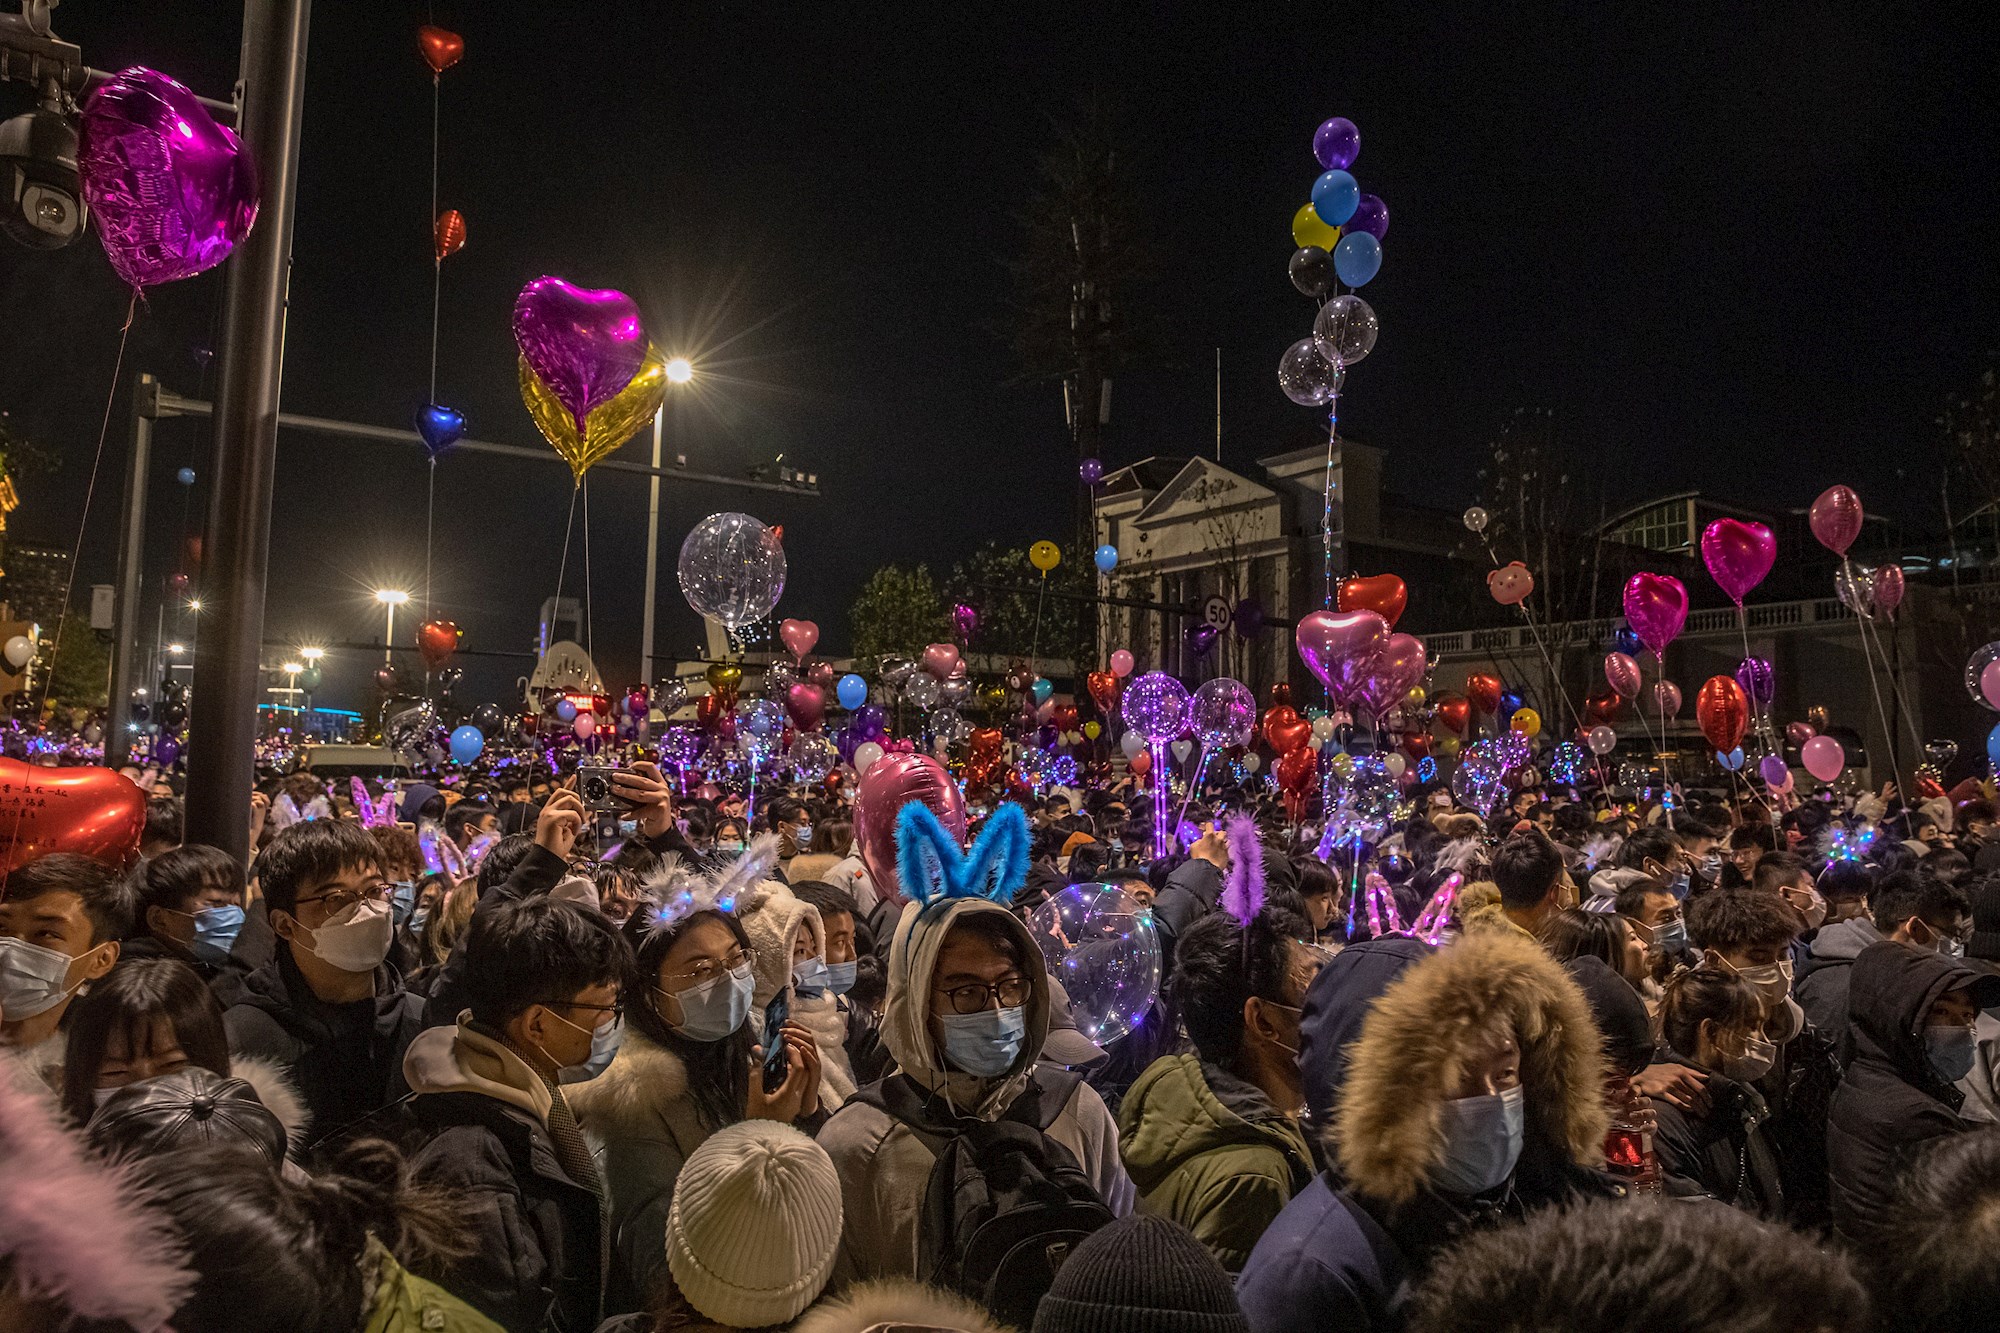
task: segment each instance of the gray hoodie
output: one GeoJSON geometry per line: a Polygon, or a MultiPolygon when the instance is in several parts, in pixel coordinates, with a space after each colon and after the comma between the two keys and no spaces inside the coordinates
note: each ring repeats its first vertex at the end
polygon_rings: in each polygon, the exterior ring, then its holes
{"type": "Polygon", "coordinates": [[[1810,944],[1807,969],[1795,988],[1796,998],[1812,1024],[1840,1042],[1843,1050],[1848,1029],[1848,996],[1851,965],[1864,949],[1884,938],[1868,917],[1855,917],[1820,929],[1810,944]]]}

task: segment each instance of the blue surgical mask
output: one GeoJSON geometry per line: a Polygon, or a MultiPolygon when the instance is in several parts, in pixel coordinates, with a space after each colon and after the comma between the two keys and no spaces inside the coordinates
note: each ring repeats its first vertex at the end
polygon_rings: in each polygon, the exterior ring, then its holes
{"type": "Polygon", "coordinates": [[[682,1016],[681,1022],[670,1025],[676,1033],[690,1040],[704,1042],[720,1040],[740,1029],[749,1013],[754,989],[754,979],[750,964],[746,961],[740,967],[674,996],[682,1016]]]}
{"type": "Polygon", "coordinates": [[[812,828],[810,824],[796,826],[794,830],[794,843],[798,848],[803,849],[809,844],[812,834],[812,828]]]}
{"type": "Polygon", "coordinates": [[[1452,1100],[1446,1103],[1443,1128],[1446,1146],[1444,1160],[1434,1169],[1430,1183],[1444,1193],[1471,1195],[1494,1189],[1511,1177],[1524,1142],[1524,1103],[1522,1089],[1517,1086],[1503,1092],[1452,1100]]]}
{"type": "Polygon", "coordinates": [[[414,934],[421,934],[425,928],[430,915],[430,908],[425,905],[414,910],[411,915],[408,924],[410,931],[414,934]]]}
{"type": "MultiPolygon", "coordinates": [[[[591,1030],[591,1042],[589,1054],[581,1064],[560,1066],[561,1081],[565,1084],[593,1079],[603,1073],[612,1061],[622,1040],[624,1026],[621,1016],[591,1030]]],[[[581,1026],[550,1008],[546,1011],[572,1029],[582,1030],[581,1026]]]]}
{"type": "Polygon", "coordinates": [[[228,958],[245,919],[244,909],[235,905],[223,905],[198,911],[192,914],[195,934],[189,949],[198,960],[211,963],[220,963],[228,958]]]}
{"type": "Polygon", "coordinates": [[[857,978],[858,961],[852,960],[847,962],[827,964],[826,969],[828,975],[827,988],[834,996],[844,995],[852,989],[857,978]]]}
{"type": "Polygon", "coordinates": [[[1955,1084],[1972,1072],[1975,1060],[1975,1033],[1973,1028],[1953,1025],[1927,1027],[1923,1033],[1927,1060],[1932,1070],[1946,1083],[1955,1084]]]}
{"type": "Polygon", "coordinates": [[[817,996],[829,990],[831,978],[830,969],[822,957],[817,956],[794,964],[793,975],[795,989],[802,995],[817,996]]]}
{"type": "Polygon", "coordinates": [[[1015,1007],[1007,1009],[985,1009],[973,1014],[947,1014],[938,1016],[943,1029],[945,1054],[952,1066],[966,1073],[985,1078],[1001,1077],[1012,1069],[1021,1053],[1026,1031],[1025,1008],[1015,1007]]]}
{"type": "Polygon", "coordinates": [[[395,928],[401,929],[408,923],[414,911],[418,899],[414,881],[397,881],[390,884],[391,894],[390,900],[395,928]]]}
{"type": "Polygon", "coordinates": [[[1690,890],[1690,875],[1685,871],[1679,871],[1670,879],[1668,884],[1669,892],[1678,900],[1685,900],[1690,890]]]}

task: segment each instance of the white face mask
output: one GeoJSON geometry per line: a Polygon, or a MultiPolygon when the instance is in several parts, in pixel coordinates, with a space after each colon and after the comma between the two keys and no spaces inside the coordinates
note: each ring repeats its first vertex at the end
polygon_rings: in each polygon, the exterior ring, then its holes
{"type": "Polygon", "coordinates": [[[1721,1059],[1721,1072],[1730,1078],[1744,1082],[1754,1081],[1768,1072],[1776,1061],[1777,1045],[1760,1037],[1753,1036],[1748,1039],[1743,1055],[1723,1055],[1721,1059]]]}
{"type": "Polygon", "coordinates": [[[10,1020],[33,1018],[47,1012],[65,1000],[82,982],[67,986],[67,978],[74,961],[69,955],[13,937],[0,937],[0,1014],[10,1020]]]}
{"type": "Polygon", "coordinates": [[[1767,1004],[1775,1005],[1789,995],[1793,978],[1793,966],[1789,958],[1771,964],[1736,969],[1737,975],[1756,990],[1767,1004]]]}
{"type": "Polygon", "coordinates": [[[1442,1192],[1467,1195],[1480,1194],[1499,1186],[1511,1176],[1523,1146],[1525,1127],[1524,1093],[1518,1085],[1503,1092],[1458,1099],[1445,1103],[1442,1128],[1446,1139],[1445,1159],[1433,1170],[1431,1184],[1442,1192]]]}
{"type": "Polygon", "coordinates": [[[298,926],[292,943],[338,970],[353,973],[371,973],[384,962],[393,939],[394,925],[391,905],[382,899],[364,899],[339,912],[316,929],[298,926]]]}
{"type": "Polygon", "coordinates": [[[1828,914],[1828,901],[1814,888],[1809,890],[1809,904],[1804,914],[1808,929],[1817,929],[1823,924],[1828,914]]]}

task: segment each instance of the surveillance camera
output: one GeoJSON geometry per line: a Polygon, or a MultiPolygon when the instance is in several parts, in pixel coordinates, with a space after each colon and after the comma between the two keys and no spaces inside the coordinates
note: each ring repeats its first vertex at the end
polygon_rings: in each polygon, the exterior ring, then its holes
{"type": "Polygon", "coordinates": [[[0,229],[18,243],[34,248],[51,250],[66,246],[82,233],[89,215],[79,188],[77,135],[66,117],[45,105],[0,124],[0,229]]]}

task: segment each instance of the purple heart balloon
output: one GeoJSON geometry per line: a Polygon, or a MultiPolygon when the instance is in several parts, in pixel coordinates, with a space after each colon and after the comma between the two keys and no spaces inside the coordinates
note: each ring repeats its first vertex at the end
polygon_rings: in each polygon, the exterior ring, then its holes
{"type": "Polygon", "coordinates": [[[1752,656],[1741,660],[1735,672],[1735,680],[1744,691],[1760,707],[1769,707],[1775,695],[1775,673],[1772,665],[1768,660],[1752,656]]]}
{"type": "Polygon", "coordinates": [[[1664,649],[1683,629],[1688,609],[1688,598],[1684,585],[1675,577],[1641,572],[1633,575],[1623,590],[1623,606],[1627,620],[1644,645],[1658,657],[1663,655],[1664,649]]]}
{"type": "Polygon", "coordinates": [[[1301,618],[1295,630],[1295,643],[1302,660],[1326,687],[1335,708],[1347,708],[1371,677],[1388,646],[1390,631],[1385,618],[1373,611],[1338,613],[1321,610],[1301,618]]]}
{"type": "Polygon", "coordinates": [[[251,230],[258,212],[259,190],[255,164],[234,133],[218,124],[188,89],[157,71],[135,67],[121,73],[90,96],[81,117],[77,163],[84,200],[97,216],[97,229],[111,267],[133,288],[143,288],[195,275],[220,263],[251,230]]]}
{"type": "Polygon", "coordinates": [[[582,433],[588,413],[626,388],[643,364],[649,344],[636,304],[621,291],[582,289],[560,278],[545,276],[526,284],[517,298],[513,313],[513,329],[519,350],[529,366],[571,414],[582,433]]]}

